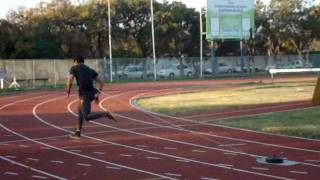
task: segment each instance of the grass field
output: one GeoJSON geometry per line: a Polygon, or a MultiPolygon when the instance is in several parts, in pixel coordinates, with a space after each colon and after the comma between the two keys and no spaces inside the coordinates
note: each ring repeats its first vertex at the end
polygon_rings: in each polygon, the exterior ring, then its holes
{"type": "Polygon", "coordinates": [[[316,139],[320,139],[320,108],[312,108],[312,109],[292,111],[288,112],[279,112],[263,115],[248,117],[230,119],[226,120],[214,121],[211,123],[216,124],[220,124],[228,126],[259,131],[277,134],[281,134],[286,135],[302,137],[316,139]]]}
{"type": "MultiPolygon", "coordinates": [[[[137,101],[138,105],[152,111],[158,112],[171,115],[177,115],[192,111],[202,113],[200,112],[210,109],[218,109],[222,110],[228,108],[236,108],[253,105],[260,105],[273,103],[288,102],[302,100],[308,100],[312,98],[315,82],[280,82],[282,83],[266,84],[245,84],[235,89],[208,91],[169,95],[156,97],[144,98],[137,101]]],[[[249,117],[237,118],[226,120],[213,121],[212,123],[220,124],[235,127],[265,132],[310,138],[320,139],[320,108],[312,108],[314,109],[300,110],[289,112],[281,112],[249,117]]]]}
{"type": "Polygon", "coordinates": [[[208,90],[200,92],[186,93],[177,94],[155,97],[142,98],[137,101],[138,105],[144,107],[149,110],[166,114],[173,115],[182,114],[186,112],[199,112],[211,109],[216,109],[235,108],[256,105],[287,102],[311,99],[314,88],[314,83],[308,82],[280,82],[282,83],[266,84],[260,84],[256,83],[246,84],[241,84],[240,87],[224,90],[208,90]]]}

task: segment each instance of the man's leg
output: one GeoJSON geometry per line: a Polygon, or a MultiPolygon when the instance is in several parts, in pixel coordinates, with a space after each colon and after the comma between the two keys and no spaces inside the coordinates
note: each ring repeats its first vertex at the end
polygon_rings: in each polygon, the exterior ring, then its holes
{"type": "Polygon", "coordinates": [[[108,113],[104,112],[91,112],[91,104],[94,99],[94,96],[85,96],[85,98],[83,98],[82,105],[80,109],[81,113],[82,113],[83,117],[86,121],[94,120],[102,117],[107,117],[108,115],[108,113]]]}
{"type": "Polygon", "coordinates": [[[76,132],[72,135],[70,135],[71,138],[78,139],[81,137],[81,134],[83,122],[83,114],[81,109],[83,109],[82,105],[83,107],[83,104],[81,102],[83,101],[81,97],[79,100],[78,109],[78,124],[76,130],[76,132]]]}

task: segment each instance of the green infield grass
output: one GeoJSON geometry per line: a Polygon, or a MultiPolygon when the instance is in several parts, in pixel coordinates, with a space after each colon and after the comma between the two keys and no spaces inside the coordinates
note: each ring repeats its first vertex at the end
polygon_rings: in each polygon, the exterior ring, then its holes
{"type": "MultiPolygon", "coordinates": [[[[205,111],[214,109],[219,110],[230,108],[238,108],[247,106],[269,104],[273,103],[290,102],[304,100],[311,100],[315,84],[315,82],[278,82],[280,83],[268,84],[249,83],[241,85],[236,88],[232,88],[224,90],[200,91],[202,92],[184,93],[142,98],[137,101],[138,105],[146,109],[157,112],[170,115],[182,115],[189,112],[200,114],[205,111]]],[[[310,109],[290,111],[291,112],[282,112],[270,113],[262,115],[229,119],[223,120],[216,120],[209,122],[211,123],[252,130],[264,132],[309,138],[320,139],[320,109],[316,107],[310,109]]]]}

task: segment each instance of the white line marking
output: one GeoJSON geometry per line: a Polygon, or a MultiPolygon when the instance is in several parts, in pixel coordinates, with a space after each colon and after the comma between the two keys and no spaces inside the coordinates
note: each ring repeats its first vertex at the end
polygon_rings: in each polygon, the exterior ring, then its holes
{"type": "Polygon", "coordinates": [[[220,180],[218,179],[212,178],[204,177],[199,178],[202,180],[220,180]]]}
{"type": "Polygon", "coordinates": [[[169,150],[177,150],[177,148],[168,147],[164,147],[164,149],[169,150]]]}
{"type": "Polygon", "coordinates": [[[80,166],[91,167],[92,165],[91,164],[79,163],[76,164],[80,166]]]}
{"type": "Polygon", "coordinates": [[[57,164],[63,164],[64,162],[63,161],[51,160],[50,162],[57,164]]]}
{"type": "Polygon", "coordinates": [[[120,156],[127,157],[132,157],[132,155],[128,154],[120,154],[120,156]]]}
{"type": "Polygon", "coordinates": [[[105,155],[107,153],[103,152],[93,152],[94,154],[105,155]]]}
{"type": "Polygon", "coordinates": [[[27,145],[18,145],[21,147],[25,148],[29,148],[31,146],[27,145]]]}
{"type": "Polygon", "coordinates": [[[13,172],[11,172],[8,171],[3,174],[5,175],[12,175],[16,176],[20,174],[13,172]]]}
{"type": "MultiPolygon", "coordinates": [[[[33,168],[33,167],[25,165],[25,164],[20,163],[16,161],[14,161],[10,159],[6,158],[2,156],[0,156],[0,159],[4,160],[16,165],[23,167],[32,171],[40,173],[56,179],[63,180],[68,180],[62,177],[58,176],[57,176],[41,170],[33,168]]],[[[3,127],[1,123],[0,125],[2,127],[3,127]]]]}
{"type": "Polygon", "coordinates": [[[268,171],[270,169],[267,168],[255,167],[250,168],[254,170],[259,170],[268,171]]]}
{"type": "Polygon", "coordinates": [[[164,174],[170,176],[181,177],[182,175],[181,174],[167,173],[164,174]]]}
{"type": "Polygon", "coordinates": [[[304,175],[308,174],[308,172],[296,171],[290,171],[290,173],[297,174],[306,174],[304,175]]]}
{"type": "Polygon", "coordinates": [[[242,143],[236,143],[234,144],[222,144],[218,146],[223,147],[239,146],[244,146],[248,144],[242,143]]]}
{"type": "Polygon", "coordinates": [[[8,134],[4,135],[4,136],[9,137],[13,137],[13,135],[6,135],[8,134]]]}
{"type": "Polygon", "coordinates": [[[206,151],[202,150],[191,150],[194,152],[202,153],[206,153],[206,151]]]}
{"type": "Polygon", "coordinates": [[[34,161],[38,162],[39,160],[40,159],[32,158],[26,158],[27,160],[34,161]]]}
{"type": "Polygon", "coordinates": [[[41,176],[33,175],[32,178],[41,179],[47,179],[47,177],[43,176],[41,176]]]}
{"type": "Polygon", "coordinates": [[[224,164],[220,163],[217,165],[228,167],[233,167],[235,165],[228,164],[224,164]]]}
{"type": "Polygon", "coordinates": [[[236,156],[238,154],[236,153],[231,153],[225,152],[227,153],[222,153],[226,155],[236,156]]]}
{"type": "Polygon", "coordinates": [[[120,170],[122,168],[116,167],[108,166],[105,168],[111,169],[120,170]]]}
{"type": "Polygon", "coordinates": [[[17,156],[8,155],[4,156],[8,158],[15,159],[16,157],[17,156]]]}
{"type": "Polygon", "coordinates": [[[4,146],[8,146],[10,144],[5,143],[1,143],[0,145],[4,146]]]}
{"type": "Polygon", "coordinates": [[[157,157],[153,157],[149,156],[151,157],[146,157],[147,159],[160,160],[162,158],[157,157]]]}
{"type": "Polygon", "coordinates": [[[182,162],[189,163],[190,161],[178,159],[175,160],[178,162],[182,162]]]}

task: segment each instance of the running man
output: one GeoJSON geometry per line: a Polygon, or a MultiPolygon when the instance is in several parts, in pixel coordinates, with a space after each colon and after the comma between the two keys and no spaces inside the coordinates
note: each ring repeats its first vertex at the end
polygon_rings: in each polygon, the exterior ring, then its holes
{"type": "Polygon", "coordinates": [[[97,72],[84,64],[84,59],[81,55],[74,58],[74,64],[70,70],[70,74],[67,81],[67,94],[69,98],[71,90],[72,84],[75,77],[79,89],[78,93],[79,93],[78,119],[79,120],[77,128],[74,134],[69,137],[80,139],[81,135],[83,120],[89,121],[103,117],[106,117],[114,121],[117,121],[110,112],[91,112],[91,104],[93,100],[98,104],[99,102],[99,95],[101,91],[102,93],[103,87],[103,83],[99,77],[97,72]],[[94,80],[98,85],[98,91],[94,86],[94,80]]]}

